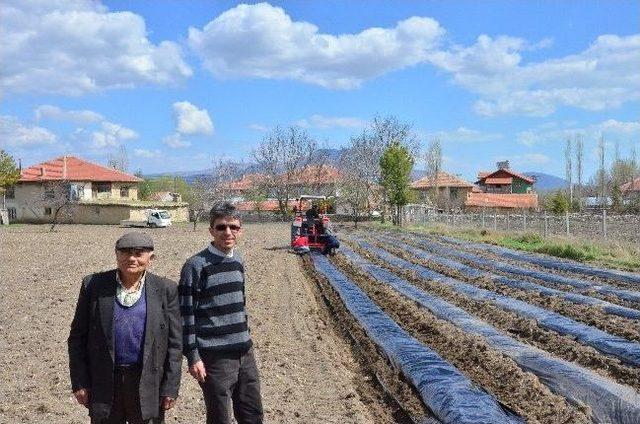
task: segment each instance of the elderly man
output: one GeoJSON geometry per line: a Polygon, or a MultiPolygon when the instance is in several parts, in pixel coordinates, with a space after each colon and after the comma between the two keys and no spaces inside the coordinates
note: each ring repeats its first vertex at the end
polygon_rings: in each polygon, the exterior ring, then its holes
{"type": "Polygon", "coordinates": [[[176,282],[152,274],[148,269],[154,256],[154,242],[147,234],[134,232],[125,234],[117,240],[115,247],[117,269],[93,274],[83,279],[68,342],[70,374],[73,393],[78,402],[88,408],[92,424],[119,424],[164,423],[164,411],[173,407],[178,394],[182,356],[182,339],[176,282]]]}
{"type": "Polygon", "coordinates": [[[184,352],[189,364],[189,372],[199,383],[203,392],[206,408],[207,424],[231,424],[231,404],[237,424],[257,424],[263,422],[263,414],[258,373],[247,322],[245,291],[244,265],[235,249],[241,230],[241,223],[234,206],[226,202],[213,207],[210,213],[210,233],[214,240],[203,250],[187,260],[182,269],[179,285],[181,311],[183,320],[183,336],[184,352]]]}

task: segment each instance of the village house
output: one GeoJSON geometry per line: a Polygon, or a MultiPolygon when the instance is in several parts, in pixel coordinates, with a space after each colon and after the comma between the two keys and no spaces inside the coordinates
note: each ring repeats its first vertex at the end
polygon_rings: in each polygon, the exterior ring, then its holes
{"type": "Polygon", "coordinates": [[[533,187],[535,183],[535,179],[516,172],[510,169],[509,161],[497,162],[498,170],[490,172],[478,172],[478,179],[475,183],[478,189],[468,193],[464,205],[465,210],[491,209],[499,211],[507,212],[511,210],[538,210],[538,196],[533,187]]]}
{"type": "Polygon", "coordinates": [[[468,194],[473,190],[474,186],[472,183],[468,182],[457,176],[444,172],[438,172],[437,177],[427,176],[413,182],[411,186],[417,196],[417,200],[422,203],[432,203],[437,199],[438,206],[448,210],[461,208],[468,194]],[[438,190],[437,198],[435,195],[435,186],[438,190]]]}
{"type": "Polygon", "coordinates": [[[620,191],[623,197],[625,204],[631,204],[640,202],[640,177],[635,179],[624,184],[620,186],[620,191]]]}
{"type": "MultiPolygon", "coordinates": [[[[246,174],[237,180],[230,182],[227,186],[233,196],[236,207],[244,211],[279,211],[279,205],[276,199],[276,193],[270,191],[268,177],[259,173],[246,174]]],[[[335,197],[340,176],[340,172],[333,166],[324,164],[319,166],[308,166],[294,174],[288,184],[291,190],[291,198],[289,204],[289,209],[296,205],[295,199],[304,194],[323,195],[329,197],[335,197]]]]}
{"type": "Polygon", "coordinates": [[[62,156],[21,170],[21,177],[15,186],[9,188],[6,193],[6,205],[10,221],[24,222],[47,223],[52,221],[56,205],[61,201],[60,197],[70,199],[69,204],[58,222],[85,224],[118,224],[123,220],[146,220],[146,210],[155,208],[168,210],[174,222],[188,221],[188,204],[181,202],[144,202],[138,200],[138,183],[144,181],[135,176],[73,156],[62,156]]]}

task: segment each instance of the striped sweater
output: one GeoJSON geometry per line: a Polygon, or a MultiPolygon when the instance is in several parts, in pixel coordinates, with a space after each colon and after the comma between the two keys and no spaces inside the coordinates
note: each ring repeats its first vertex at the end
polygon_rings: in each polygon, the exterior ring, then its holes
{"type": "Polygon", "coordinates": [[[205,350],[219,352],[246,352],[252,345],[249,332],[245,307],[244,270],[242,259],[235,253],[230,257],[221,256],[219,251],[211,245],[187,260],[182,269],[179,285],[179,297],[183,326],[183,350],[190,366],[200,360],[200,351],[205,350]]]}

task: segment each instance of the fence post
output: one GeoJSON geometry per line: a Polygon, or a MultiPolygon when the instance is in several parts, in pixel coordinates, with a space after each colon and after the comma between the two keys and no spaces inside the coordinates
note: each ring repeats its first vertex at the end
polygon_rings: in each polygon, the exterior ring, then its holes
{"type": "Polygon", "coordinates": [[[525,231],[526,233],[527,227],[527,221],[526,210],[523,208],[522,212],[523,216],[523,231],[525,231]]]}
{"type": "Polygon", "coordinates": [[[568,236],[570,235],[569,218],[569,212],[568,209],[565,213],[565,222],[566,232],[566,236],[568,236]]]}
{"type": "Polygon", "coordinates": [[[482,211],[482,227],[484,230],[485,226],[485,208],[483,208],[482,211]]]}
{"type": "Polygon", "coordinates": [[[607,238],[607,214],[606,209],[603,208],[602,212],[604,213],[602,214],[603,220],[603,225],[602,223],[603,229],[603,235],[606,240],[607,238]]]}
{"type": "Polygon", "coordinates": [[[509,231],[510,227],[510,213],[507,213],[506,218],[506,230],[509,231]]]}
{"type": "Polygon", "coordinates": [[[497,213],[494,209],[493,219],[494,217],[494,223],[493,227],[494,231],[497,231],[497,213]]]}
{"type": "Polygon", "coordinates": [[[544,217],[544,238],[547,238],[548,236],[548,218],[547,213],[545,210],[544,217]]]}

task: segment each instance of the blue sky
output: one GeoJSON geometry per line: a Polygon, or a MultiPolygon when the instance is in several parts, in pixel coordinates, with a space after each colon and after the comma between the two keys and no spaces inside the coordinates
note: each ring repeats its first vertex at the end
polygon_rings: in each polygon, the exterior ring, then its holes
{"type": "Polygon", "coordinates": [[[153,172],[202,170],[217,158],[250,159],[251,150],[272,126],[296,124],[306,128],[322,146],[340,148],[375,116],[392,114],[412,123],[424,147],[435,136],[442,141],[446,169],[472,180],[479,170],[492,169],[496,160],[509,159],[517,170],[564,174],[563,153],[565,139],[581,135],[585,141],[585,175],[591,175],[596,167],[595,141],[603,135],[611,158],[616,142],[623,156],[629,155],[634,142],[640,155],[640,3],[636,1],[310,1],[255,3],[220,1],[13,1],[0,2],[0,39],[4,40],[0,55],[0,146],[28,165],[69,153],[102,163],[123,145],[128,152],[131,171],[153,172]]]}

